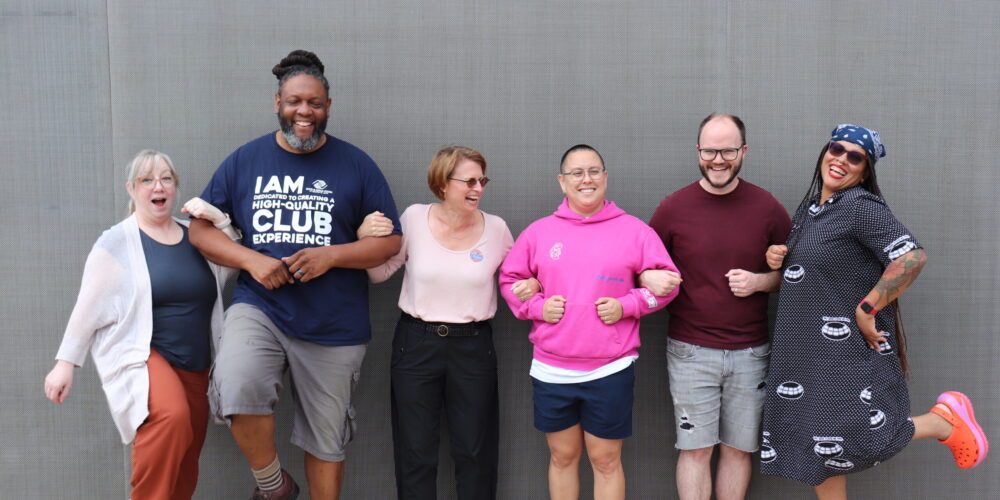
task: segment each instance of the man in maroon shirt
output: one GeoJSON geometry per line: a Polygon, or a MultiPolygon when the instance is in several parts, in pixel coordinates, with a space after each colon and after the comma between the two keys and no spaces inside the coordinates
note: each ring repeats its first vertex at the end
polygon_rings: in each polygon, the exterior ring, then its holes
{"type": "Polygon", "coordinates": [[[784,243],[792,224],[785,209],[770,193],[738,177],[747,149],[744,124],[737,116],[713,113],[704,119],[699,128],[698,147],[699,166],[703,178],[665,197],[653,215],[649,225],[659,234],[685,280],[678,296],[669,306],[668,371],[677,427],[677,447],[680,451],[676,473],[680,499],[709,499],[713,490],[711,459],[716,443],[720,449],[715,485],[717,499],[744,499],[751,475],[750,453],[757,450],[769,350],[767,316],[768,293],[777,290],[781,276],[767,266],[764,256],[769,245],[784,243]]]}

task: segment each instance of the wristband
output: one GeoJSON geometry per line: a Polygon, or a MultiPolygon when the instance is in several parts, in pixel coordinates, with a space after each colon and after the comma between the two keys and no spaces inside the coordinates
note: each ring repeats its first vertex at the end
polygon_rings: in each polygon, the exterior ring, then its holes
{"type": "Polygon", "coordinates": [[[231,220],[228,214],[224,214],[225,218],[223,222],[213,224],[216,228],[221,230],[226,228],[230,226],[231,224],[231,220]]]}
{"type": "Polygon", "coordinates": [[[874,316],[880,311],[874,308],[865,298],[859,303],[860,309],[867,314],[874,316]]]}

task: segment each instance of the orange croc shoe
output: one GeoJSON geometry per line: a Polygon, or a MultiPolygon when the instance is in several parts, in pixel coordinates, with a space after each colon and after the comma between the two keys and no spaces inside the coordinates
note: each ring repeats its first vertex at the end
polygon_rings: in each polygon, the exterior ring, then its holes
{"type": "Polygon", "coordinates": [[[930,412],[942,417],[952,425],[953,429],[948,438],[939,442],[949,447],[958,466],[964,469],[973,468],[980,464],[987,456],[989,447],[987,438],[976,421],[972,404],[968,397],[958,391],[948,391],[941,394],[937,399],[937,403],[946,406],[950,412],[943,409],[936,405],[930,409],[930,412]]]}

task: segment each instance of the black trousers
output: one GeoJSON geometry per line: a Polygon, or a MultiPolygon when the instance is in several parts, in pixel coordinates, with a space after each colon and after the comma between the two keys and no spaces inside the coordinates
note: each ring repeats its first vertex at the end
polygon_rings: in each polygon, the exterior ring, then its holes
{"type": "Polygon", "coordinates": [[[436,486],[441,414],[442,407],[447,416],[458,498],[465,500],[494,499],[496,495],[498,456],[498,408],[497,363],[493,345],[491,325],[487,322],[460,324],[425,323],[404,313],[397,324],[392,345],[391,370],[392,405],[391,410],[397,492],[400,499],[437,500],[436,486]]]}

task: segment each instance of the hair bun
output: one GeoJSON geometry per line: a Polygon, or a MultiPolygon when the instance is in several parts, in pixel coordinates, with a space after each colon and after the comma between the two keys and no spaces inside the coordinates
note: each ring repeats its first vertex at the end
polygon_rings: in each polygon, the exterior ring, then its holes
{"type": "Polygon", "coordinates": [[[291,52],[286,56],[276,65],[272,68],[272,72],[279,80],[295,66],[316,68],[321,75],[324,71],[324,65],[315,53],[308,51],[299,49],[291,52]]]}

